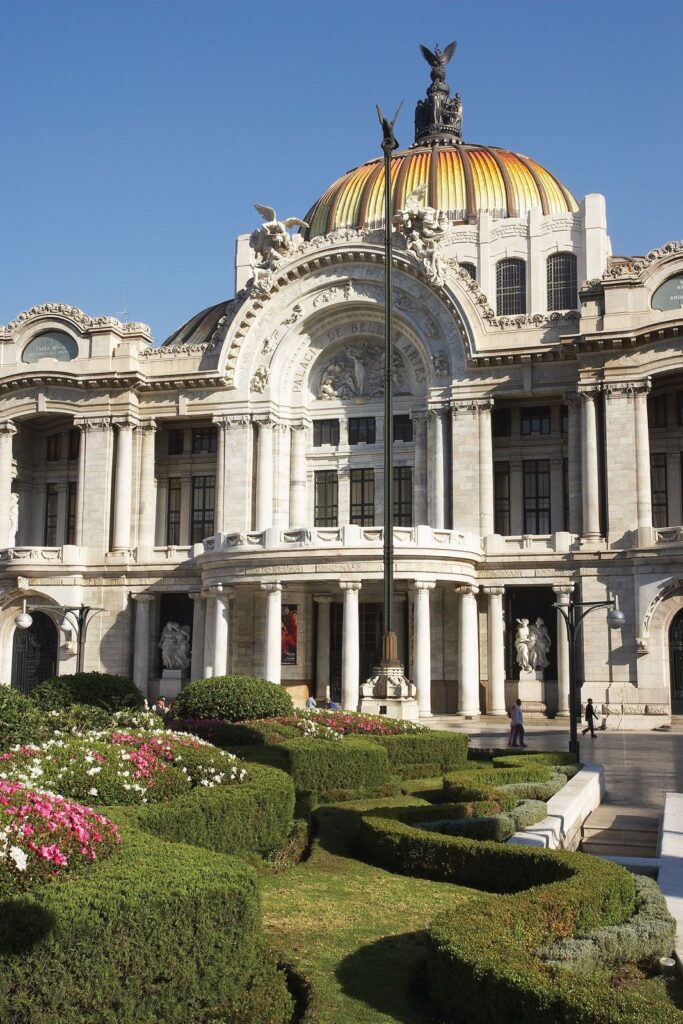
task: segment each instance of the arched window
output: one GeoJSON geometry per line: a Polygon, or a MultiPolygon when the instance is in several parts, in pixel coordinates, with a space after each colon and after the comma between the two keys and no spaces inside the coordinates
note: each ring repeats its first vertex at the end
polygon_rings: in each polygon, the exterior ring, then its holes
{"type": "Polygon", "coordinates": [[[547,307],[549,311],[577,309],[577,263],[575,254],[566,252],[552,254],[547,261],[547,307]]]}
{"type": "Polygon", "coordinates": [[[496,267],[496,282],[497,314],[505,316],[524,314],[526,310],[526,265],[523,259],[512,258],[501,260],[496,267]]]}
{"type": "Polygon", "coordinates": [[[461,262],[460,265],[462,269],[466,271],[471,278],[476,281],[476,268],[474,264],[470,262],[461,262]]]}

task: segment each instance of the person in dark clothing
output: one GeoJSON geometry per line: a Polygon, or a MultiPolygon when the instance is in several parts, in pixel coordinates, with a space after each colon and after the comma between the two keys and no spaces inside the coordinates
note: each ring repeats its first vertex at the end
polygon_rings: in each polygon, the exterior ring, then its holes
{"type": "Polygon", "coordinates": [[[582,735],[586,735],[589,730],[593,739],[595,737],[595,722],[597,718],[596,712],[593,705],[592,698],[588,698],[585,710],[585,719],[587,724],[586,728],[582,730],[582,735]]]}

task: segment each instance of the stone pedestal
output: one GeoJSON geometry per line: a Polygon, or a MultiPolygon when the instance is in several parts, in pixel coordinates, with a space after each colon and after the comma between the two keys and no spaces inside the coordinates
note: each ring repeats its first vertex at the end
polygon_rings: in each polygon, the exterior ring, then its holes
{"type": "Polygon", "coordinates": [[[542,670],[521,670],[517,684],[515,698],[521,699],[523,712],[530,714],[546,714],[547,708],[544,691],[544,674],[542,670]]]}
{"type": "Polygon", "coordinates": [[[373,674],[360,688],[360,697],[359,710],[364,713],[380,715],[403,720],[417,721],[419,716],[419,706],[416,699],[417,689],[407,678],[400,663],[373,667],[373,674]]]}
{"type": "Polygon", "coordinates": [[[163,694],[166,698],[167,703],[170,703],[177,695],[182,687],[183,683],[188,677],[187,670],[173,669],[163,669],[161,678],[158,682],[157,696],[163,694]]]}

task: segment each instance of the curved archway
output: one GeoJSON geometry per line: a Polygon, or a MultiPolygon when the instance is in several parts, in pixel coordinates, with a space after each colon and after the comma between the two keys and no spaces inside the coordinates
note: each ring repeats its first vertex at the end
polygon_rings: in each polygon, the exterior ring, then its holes
{"type": "Polygon", "coordinates": [[[670,671],[671,705],[672,714],[683,714],[683,608],[677,612],[672,621],[669,630],[669,651],[670,671]]]}
{"type": "Polygon", "coordinates": [[[32,611],[33,624],[27,629],[15,628],[13,640],[11,683],[12,688],[27,695],[43,680],[55,675],[56,669],[58,639],[56,625],[49,616],[40,611],[32,611]]]}

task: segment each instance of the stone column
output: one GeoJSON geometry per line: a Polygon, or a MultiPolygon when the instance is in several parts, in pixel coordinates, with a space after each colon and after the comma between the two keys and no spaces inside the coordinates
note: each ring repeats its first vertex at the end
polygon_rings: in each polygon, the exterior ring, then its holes
{"type": "Polygon", "coordinates": [[[281,602],[282,584],[278,583],[261,584],[261,589],[265,591],[267,595],[265,632],[264,677],[277,685],[281,683],[281,648],[282,606],[281,602]]]}
{"type": "Polygon", "coordinates": [[[2,526],[2,547],[6,547],[8,542],[13,544],[13,540],[9,538],[10,509],[12,480],[13,458],[13,437],[17,432],[17,428],[10,420],[0,421],[0,522],[2,526]]]}
{"type": "Polygon", "coordinates": [[[155,444],[156,424],[154,420],[150,420],[141,425],[139,429],[141,438],[140,469],[139,513],[138,536],[138,551],[151,552],[155,543],[156,521],[156,489],[155,466],[155,444]]]}
{"type": "Polygon", "coordinates": [[[480,399],[465,398],[451,401],[452,447],[451,463],[452,473],[453,526],[457,530],[474,534],[481,534],[481,473],[479,461],[481,456],[480,439],[480,409],[482,404],[480,399]]]}
{"type": "Polygon", "coordinates": [[[582,534],[582,479],[581,418],[581,400],[577,394],[567,396],[568,416],[568,437],[567,442],[568,464],[569,514],[569,521],[568,528],[571,533],[578,535],[582,534]]]}
{"type": "Polygon", "coordinates": [[[229,422],[225,416],[215,416],[213,420],[217,433],[217,444],[215,474],[215,505],[214,534],[225,532],[226,508],[229,491],[229,467],[227,463],[227,434],[229,427],[229,422]]]}
{"type": "Polygon", "coordinates": [[[195,592],[188,595],[194,604],[192,630],[191,662],[190,675],[191,680],[202,678],[204,674],[205,619],[205,602],[203,592],[195,592]]]}
{"type": "Polygon", "coordinates": [[[129,419],[117,423],[118,435],[118,445],[116,461],[114,492],[114,513],[112,539],[112,551],[129,551],[131,543],[132,453],[133,433],[134,425],[129,419]]]}
{"type": "Polygon", "coordinates": [[[428,440],[430,451],[429,457],[430,477],[428,489],[428,505],[429,525],[434,529],[443,529],[445,524],[445,472],[444,449],[444,423],[441,409],[432,409],[428,411],[429,434],[428,440]]]}
{"type": "Polygon", "coordinates": [[[314,599],[318,606],[317,625],[316,658],[316,699],[320,702],[330,700],[330,624],[332,597],[328,595],[315,595],[314,599]]]}
{"type": "Polygon", "coordinates": [[[203,677],[208,678],[215,676],[214,665],[214,647],[215,633],[214,626],[216,614],[216,606],[215,591],[210,590],[201,595],[206,598],[205,609],[204,638],[204,660],[203,677]]]}
{"type": "MultiPolygon", "coordinates": [[[[565,619],[559,610],[556,612],[557,672],[557,715],[561,717],[568,717],[570,705],[569,695],[570,683],[570,648],[565,619]]],[[[570,596],[573,590],[573,586],[553,586],[553,590],[556,595],[556,603],[564,607],[566,612],[570,602],[570,596]]]]}
{"type": "Polygon", "coordinates": [[[260,419],[256,421],[258,429],[256,517],[255,530],[260,532],[273,525],[273,421],[269,419],[260,419]]]}
{"type": "MultiPolygon", "coordinates": [[[[652,503],[649,429],[647,405],[650,384],[650,380],[637,384],[634,395],[635,407],[635,441],[637,496],[637,524],[639,530],[652,530],[652,503]]],[[[653,541],[645,540],[649,544],[653,541]]]]}
{"type": "Polygon", "coordinates": [[[427,417],[425,413],[412,413],[414,437],[414,525],[425,525],[429,523],[428,510],[428,488],[429,484],[428,457],[427,417]]]}
{"type": "Polygon", "coordinates": [[[133,679],[141,693],[145,696],[149,696],[149,666],[150,654],[149,650],[150,630],[150,606],[154,599],[152,594],[141,593],[131,595],[135,605],[135,621],[133,659],[133,679]]]}
{"type": "Polygon", "coordinates": [[[505,699],[505,629],[503,609],[504,587],[483,587],[484,591],[488,597],[488,674],[489,690],[488,694],[489,704],[486,712],[491,715],[505,715],[507,711],[505,699]]]}
{"type": "Polygon", "coordinates": [[[289,529],[298,529],[304,527],[307,522],[307,495],[306,452],[307,432],[305,423],[291,425],[290,485],[289,518],[289,529]]]}
{"type": "Polygon", "coordinates": [[[583,536],[590,539],[600,538],[599,491],[599,476],[595,397],[598,393],[598,387],[580,391],[583,403],[582,408],[582,484],[583,506],[583,536]]]}
{"type": "MultiPolygon", "coordinates": [[[[89,549],[88,559],[95,561],[109,549],[109,534],[112,476],[112,437],[111,422],[107,417],[89,420],[77,421],[76,425],[81,427],[77,505],[76,545],[89,549]]],[[[128,524],[130,528],[130,499],[128,505],[128,524]]],[[[129,473],[128,489],[130,494],[130,477],[129,473]]]]}
{"type": "Polygon", "coordinates": [[[491,400],[482,400],[479,404],[479,496],[480,534],[482,538],[494,533],[494,495],[493,472],[493,456],[491,414],[491,409],[493,404],[491,400]]]}
{"type": "Polygon", "coordinates": [[[469,717],[480,716],[479,693],[479,645],[478,614],[476,597],[478,586],[463,586],[458,588],[460,607],[458,640],[459,646],[458,654],[459,672],[459,702],[458,713],[469,717]]]}
{"type": "Polygon", "coordinates": [[[225,676],[228,670],[229,634],[229,591],[224,589],[219,583],[214,590],[215,610],[213,628],[214,637],[213,650],[213,676],[225,676]]]}
{"type": "Polygon", "coordinates": [[[430,582],[417,581],[413,584],[415,595],[415,622],[414,645],[414,681],[417,691],[418,708],[420,717],[431,717],[431,640],[430,617],[430,591],[434,589],[436,583],[430,582]]]}
{"type": "Polygon", "coordinates": [[[359,655],[359,592],[361,588],[361,583],[356,581],[342,581],[339,585],[343,593],[344,602],[342,642],[342,705],[345,710],[357,711],[359,702],[359,674],[360,670],[359,655]]]}

